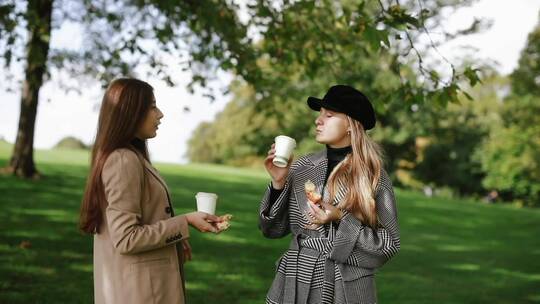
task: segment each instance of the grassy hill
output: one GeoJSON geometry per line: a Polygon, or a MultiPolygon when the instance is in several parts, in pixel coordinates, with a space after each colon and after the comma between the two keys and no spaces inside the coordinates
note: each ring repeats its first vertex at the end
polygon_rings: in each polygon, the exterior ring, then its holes
{"type": "MultiPolygon", "coordinates": [[[[382,268],[377,277],[379,303],[540,303],[540,210],[520,209],[499,205],[485,205],[477,202],[429,198],[417,193],[396,189],[397,194],[402,240],[402,251],[395,258],[382,268]]],[[[36,162],[44,177],[39,181],[24,181],[8,176],[0,176],[1,205],[0,220],[0,303],[93,303],[92,263],[92,239],[77,232],[78,211],[87,172],[88,153],[84,151],[72,150],[36,151],[36,162]]],[[[229,231],[219,235],[200,234],[192,230],[193,261],[186,265],[188,303],[263,303],[266,291],[272,281],[276,260],[287,246],[289,239],[272,240],[264,239],[256,226],[258,205],[268,179],[264,172],[211,165],[180,165],[156,164],[171,189],[173,203],[178,214],[195,210],[194,194],[199,191],[219,193],[218,213],[230,213],[236,216],[229,231]]],[[[6,165],[12,146],[0,142],[0,166],[6,165]]]]}

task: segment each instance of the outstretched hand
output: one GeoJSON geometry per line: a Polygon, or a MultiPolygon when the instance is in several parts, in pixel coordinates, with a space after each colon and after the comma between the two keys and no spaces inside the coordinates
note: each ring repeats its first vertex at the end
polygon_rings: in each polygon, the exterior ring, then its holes
{"type": "Polygon", "coordinates": [[[220,218],[214,215],[203,212],[198,211],[196,212],[192,212],[185,215],[189,224],[201,232],[208,232],[219,233],[220,231],[217,226],[218,223],[221,222],[220,218]]]}

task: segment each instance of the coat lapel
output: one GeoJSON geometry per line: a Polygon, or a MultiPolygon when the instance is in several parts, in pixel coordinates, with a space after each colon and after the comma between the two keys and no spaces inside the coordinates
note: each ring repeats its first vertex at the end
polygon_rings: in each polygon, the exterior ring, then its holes
{"type": "Polygon", "coordinates": [[[145,167],[158,181],[163,186],[167,193],[168,196],[169,194],[169,190],[165,182],[157,171],[151,164],[148,160],[144,159],[144,165],[145,167]]]}
{"type": "Polygon", "coordinates": [[[152,165],[149,161],[144,158],[144,166],[146,170],[150,172],[163,187],[165,191],[167,196],[168,202],[171,212],[170,211],[171,216],[174,216],[174,210],[172,204],[170,193],[170,192],[167,185],[158,172],[152,165]]]}
{"type": "MultiPolygon", "coordinates": [[[[322,193],[324,185],[324,181],[328,163],[326,156],[326,151],[322,151],[308,156],[306,163],[295,172],[293,190],[297,207],[301,214],[302,224],[300,225],[305,226],[309,224],[307,213],[308,209],[307,198],[305,191],[305,183],[309,180],[314,183],[318,192],[322,193]]],[[[319,232],[324,233],[324,228],[318,227],[319,232]]]]}
{"type": "Polygon", "coordinates": [[[307,197],[305,193],[305,184],[308,180],[312,181],[315,185],[318,192],[322,193],[326,171],[328,164],[325,151],[322,151],[311,155],[307,158],[308,162],[295,173],[294,180],[294,193],[297,201],[299,205],[299,209],[302,211],[306,210],[307,206],[306,204],[307,200],[307,197]]]}
{"type": "MultiPolygon", "coordinates": [[[[329,195],[327,187],[325,185],[325,179],[328,166],[328,160],[326,156],[326,151],[321,151],[308,157],[309,163],[295,173],[295,179],[294,190],[297,201],[301,206],[300,210],[304,210],[304,204],[307,200],[305,193],[305,184],[309,179],[315,184],[318,192],[323,195],[323,199],[327,200],[329,195]]],[[[338,181],[338,185],[334,200],[332,203],[336,205],[344,198],[346,193],[346,189],[342,181],[338,181]]]]}
{"type": "MultiPolygon", "coordinates": [[[[328,201],[329,199],[329,192],[325,184],[326,173],[328,166],[328,161],[325,150],[311,155],[307,158],[308,161],[305,165],[295,172],[294,181],[294,191],[295,199],[298,209],[302,215],[303,224],[308,224],[308,218],[306,214],[309,209],[307,203],[307,197],[305,193],[305,183],[309,180],[314,183],[318,192],[323,195],[323,200],[328,201]]],[[[347,190],[342,182],[338,180],[338,186],[332,204],[337,205],[345,197],[347,190]]],[[[316,229],[324,235],[328,235],[328,232],[324,226],[320,226],[316,229]]]]}

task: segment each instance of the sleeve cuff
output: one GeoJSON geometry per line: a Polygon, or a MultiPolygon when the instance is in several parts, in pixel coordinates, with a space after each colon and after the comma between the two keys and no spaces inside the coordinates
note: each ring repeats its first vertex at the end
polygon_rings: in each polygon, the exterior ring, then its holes
{"type": "Polygon", "coordinates": [[[168,220],[169,221],[170,221],[172,225],[171,229],[173,234],[169,236],[165,239],[165,243],[168,244],[175,243],[182,240],[189,238],[189,229],[187,220],[186,216],[182,215],[178,216],[176,216],[168,220]]]}
{"type": "Polygon", "coordinates": [[[274,188],[270,182],[270,194],[269,198],[270,204],[271,205],[276,202],[278,198],[283,192],[284,188],[279,190],[274,188]]]}

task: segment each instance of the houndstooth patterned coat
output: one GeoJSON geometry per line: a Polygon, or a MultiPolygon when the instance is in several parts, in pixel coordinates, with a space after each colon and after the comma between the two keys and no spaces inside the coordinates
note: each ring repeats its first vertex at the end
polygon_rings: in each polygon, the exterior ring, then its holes
{"type": "MultiPolygon", "coordinates": [[[[284,189],[275,202],[271,205],[270,198],[271,185],[269,185],[260,205],[260,229],[266,238],[280,238],[292,233],[292,238],[288,249],[277,261],[275,278],[267,294],[266,303],[301,304],[306,303],[338,303],[349,304],[377,302],[374,277],[376,269],[384,264],[400,250],[400,239],[396,205],[392,185],[387,173],[382,170],[375,197],[378,220],[381,228],[374,229],[361,223],[356,217],[346,212],[339,224],[332,223],[321,226],[314,230],[303,228],[309,223],[306,214],[308,208],[304,185],[307,180],[313,181],[319,190],[323,187],[328,163],[325,150],[299,158],[292,164],[284,189]]],[[[345,195],[347,189],[339,186],[333,202],[335,206],[345,195]]],[[[328,192],[324,189],[322,198],[327,200],[328,192]]]]}

